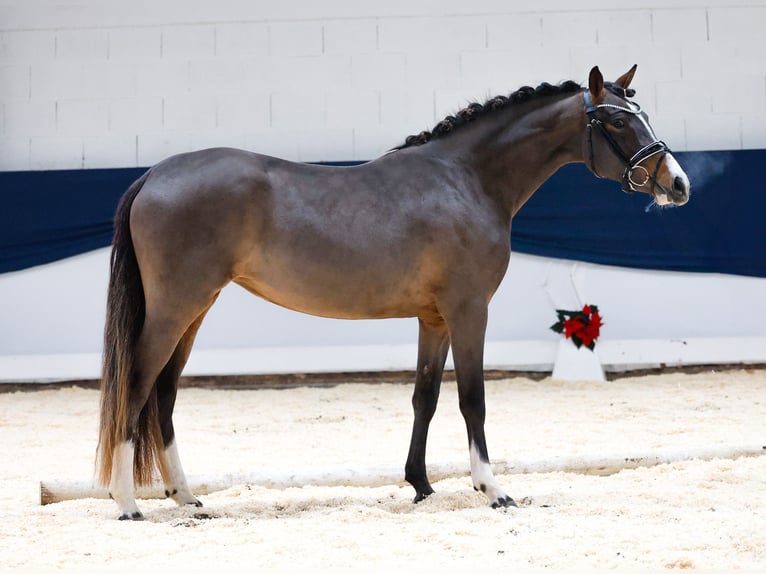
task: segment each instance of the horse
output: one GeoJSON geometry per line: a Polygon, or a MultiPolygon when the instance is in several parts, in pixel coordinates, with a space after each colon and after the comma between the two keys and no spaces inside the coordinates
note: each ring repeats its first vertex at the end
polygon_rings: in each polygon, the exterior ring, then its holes
{"type": "Polygon", "coordinates": [[[636,66],[613,82],[606,82],[597,66],[590,71],[587,87],[573,81],[529,87],[470,105],[370,162],[353,166],[327,166],[292,162],[243,150],[218,148],[174,155],[149,168],[123,195],[115,213],[105,327],[96,476],[116,503],[122,520],[143,520],[135,499],[135,486],[150,484],[158,470],[167,496],[179,505],[202,506],[190,489],[180,461],[172,417],[180,377],[201,324],[223,287],[232,282],[268,301],[294,311],[340,319],[418,318],[418,360],[412,401],[414,419],[404,478],[415,490],[415,503],[434,493],[427,475],[425,457],[429,425],[435,411],[448,349],[452,348],[460,411],[466,424],[472,485],[495,507],[517,506],[493,477],[485,434],[484,347],[488,305],[505,274],[511,253],[510,234],[512,218],[546,179],[564,164],[583,161],[595,176],[620,181],[625,192],[646,192],[658,206],[682,205],[689,200],[690,181],[665,143],[658,139],[630,89],[636,66]]]}

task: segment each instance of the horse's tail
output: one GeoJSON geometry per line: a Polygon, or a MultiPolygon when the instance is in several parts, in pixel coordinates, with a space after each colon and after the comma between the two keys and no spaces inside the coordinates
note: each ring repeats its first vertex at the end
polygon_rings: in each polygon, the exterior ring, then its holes
{"type": "Polygon", "coordinates": [[[133,203],[149,175],[149,170],[129,187],[119,202],[114,221],[114,235],[111,256],[104,341],[101,387],[100,422],[97,456],[97,469],[98,481],[104,486],[108,486],[111,480],[113,456],[117,445],[128,439],[133,440],[134,452],[133,474],[136,485],[151,484],[153,467],[164,460],[157,453],[162,443],[157,407],[156,392],[154,388],[139,417],[137,428],[128,430],[128,414],[131,384],[134,373],[135,349],[143,326],[145,314],[145,300],[143,287],[130,229],[130,214],[133,203]]]}

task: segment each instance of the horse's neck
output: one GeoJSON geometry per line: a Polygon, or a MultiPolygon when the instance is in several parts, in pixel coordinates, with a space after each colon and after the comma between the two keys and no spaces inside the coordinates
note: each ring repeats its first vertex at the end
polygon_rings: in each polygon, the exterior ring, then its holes
{"type": "Polygon", "coordinates": [[[470,155],[474,170],[482,182],[485,192],[496,197],[505,207],[512,216],[552,174],[565,164],[583,160],[583,137],[586,120],[580,93],[566,97],[544,100],[528,106],[512,106],[502,113],[507,117],[487,118],[484,136],[473,137],[473,151],[470,155]]]}

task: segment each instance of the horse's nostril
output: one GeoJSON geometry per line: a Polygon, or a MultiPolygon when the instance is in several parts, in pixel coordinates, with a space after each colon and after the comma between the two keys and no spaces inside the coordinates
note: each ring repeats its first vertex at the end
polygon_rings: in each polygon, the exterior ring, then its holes
{"type": "Polygon", "coordinates": [[[687,186],[686,181],[681,176],[675,176],[673,183],[673,192],[684,195],[687,193],[687,186]]]}

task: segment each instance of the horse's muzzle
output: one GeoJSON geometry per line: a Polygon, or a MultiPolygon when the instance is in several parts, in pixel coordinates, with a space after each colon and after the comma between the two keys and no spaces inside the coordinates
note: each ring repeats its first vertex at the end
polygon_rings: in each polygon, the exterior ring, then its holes
{"type": "Polygon", "coordinates": [[[672,187],[669,193],[671,201],[676,205],[682,205],[688,202],[689,198],[689,180],[680,176],[675,176],[672,187]]]}
{"type": "Polygon", "coordinates": [[[665,156],[665,171],[662,177],[658,177],[652,190],[655,200],[658,205],[671,205],[680,206],[685,204],[689,201],[690,195],[690,183],[687,176],[675,159],[670,153],[665,156]]]}

